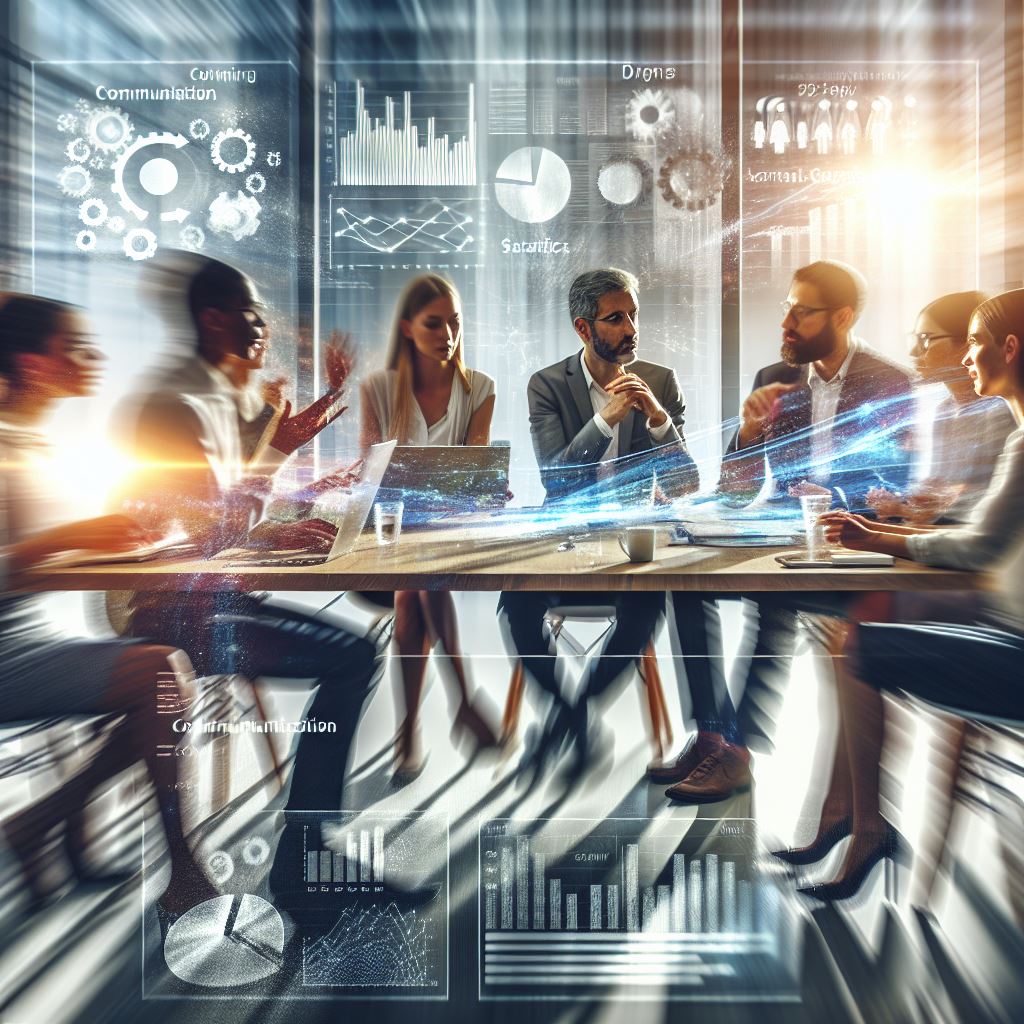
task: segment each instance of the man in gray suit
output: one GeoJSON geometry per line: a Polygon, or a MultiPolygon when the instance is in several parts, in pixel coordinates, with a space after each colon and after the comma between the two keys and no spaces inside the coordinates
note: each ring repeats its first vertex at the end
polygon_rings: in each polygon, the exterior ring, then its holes
{"type": "MultiPolygon", "coordinates": [[[[670,498],[697,490],[700,476],[682,438],[685,407],[674,372],[666,367],[637,360],[638,324],[637,278],[624,271],[612,268],[586,272],[574,279],[569,291],[569,313],[583,349],[533,375],[528,386],[531,434],[548,502],[570,502],[578,509],[617,499],[626,503],[650,499],[654,485],[670,498]]],[[[574,743],[577,768],[582,769],[588,757],[587,701],[605,693],[648,644],[664,611],[663,593],[549,593],[504,592],[499,602],[499,616],[528,674],[552,697],[552,710],[533,755],[537,769],[568,738],[574,743]],[[551,650],[544,634],[544,615],[551,607],[569,604],[611,605],[616,609],[615,626],[575,705],[560,691],[551,650]]]]}

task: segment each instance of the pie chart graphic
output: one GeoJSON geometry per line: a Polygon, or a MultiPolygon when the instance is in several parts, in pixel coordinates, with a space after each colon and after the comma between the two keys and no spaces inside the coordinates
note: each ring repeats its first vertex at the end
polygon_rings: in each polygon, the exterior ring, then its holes
{"type": "Polygon", "coordinates": [[[282,966],[284,943],[284,925],[279,913],[270,903],[250,893],[239,896],[225,895],[203,902],[182,915],[168,931],[164,947],[164,957],[170,971],[185,983],[211,988],[224,988],[251,984],[275,974],[282,966]]]}
{"type": "Polygon", "coordinates": [[[495,176],[495,196],[502,209],[511,217],[522,222],[534,224],[546,222],[562,211],[569,199],[571,191],[571,177],[567,165],[557,154],[543,147],[523,147],[513,152],[502,161],[495,176]]]}

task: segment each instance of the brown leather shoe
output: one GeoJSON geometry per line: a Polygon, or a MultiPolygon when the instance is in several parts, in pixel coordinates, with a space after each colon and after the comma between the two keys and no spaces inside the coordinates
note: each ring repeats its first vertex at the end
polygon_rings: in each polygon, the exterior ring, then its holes
{"type": "Polygon", "coordinates": [[[666,795],[674,802],[693,804],[722,801],[736,794],[749,791],[753,781],[750,766],[750,754],[745,748],[730,743],[722,742],[718,749],[708,753],[684,780],[666,789],[666,795]]]}
{"type": "Polygon", "coordinates": [[[654,782],[673,783],[683,781],[700,764],[704,757],[720,748],[725,742],[720,733],[697,732],[687,743],[682,752],[674,760],[667,762],[652,762],[648,765],[646,774],[648,779],[654,782]]]}

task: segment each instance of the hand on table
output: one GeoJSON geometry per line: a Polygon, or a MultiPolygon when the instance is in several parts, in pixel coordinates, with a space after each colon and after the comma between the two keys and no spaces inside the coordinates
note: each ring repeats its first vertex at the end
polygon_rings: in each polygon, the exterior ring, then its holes
{"type": "Polygon", "coordinates": [[[819,521],[824,525],[827,541],[831,544],[839,544],[852,550],[885,552],[884,535],[873,529],[871,521],[859,515],[841,511],[832,511],[821,516],[819,521]]]}
{"type": "Polygon", "coordinates": [[[85,550],[107,552],[121,552],[159,541],[161,534],[157,531],[145,529],[129,517],[119,514],[113,514],[70,524],[55,531],[54,543],[61,545],[54,550],[85,550]]]}
{"type": "Polygon", "coordinates": [[[333,490],[347,490],[360,479],[365,460],[360,458],[349,466],[330,473],[311,483],[297,492],[296,496],[299,500],[314,501],[321,496],[333,490]]]}

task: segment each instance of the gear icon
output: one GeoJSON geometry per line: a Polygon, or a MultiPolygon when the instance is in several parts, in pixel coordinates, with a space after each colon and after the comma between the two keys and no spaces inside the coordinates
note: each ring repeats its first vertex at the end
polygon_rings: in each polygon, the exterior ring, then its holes
{"type": "Polygon", "coordinates": [[[83,138],[79,137],[70,141],[66,147],[65,152],[69,160],[78,163],[83,163],[91,156],[91,150],[89,146],[83,138]]]}
{"type": "MultiPolygon", "coordinates": [[[[123,209],[132,214],[140,221],[147,218],[149,212],[132,201],[124,185],[124,173],[129,161],[139,150],[151,146],[171,146],[178,150],[188,144],[188,140],[179,134],[164,132],[155,132],[136,138],[121,152],[113,166],[114,179],[111,189],[117,196],[123,209]]],[[[181,214],[177,211],[161,214],[162,220],[177,219],[181,214]]]]}
{"type": "Polygon", "coordinates": [[[153,232],[145,228],[135,228],[128,232],[123,239],[123,247],[126,256],[134,261],[141,261],[153,257],[157,250],[157,237],[153,232]]]}
{"type": "Polygon", "coordinates": [[[714,205],[722,191],[729,168],[729,163],[724,157],[707,149],[697,150],[685,150],[667,158],[660,168],[657,184],[665,201],[678,210],[699,211],[714,205]]]}
{"type": "Polygon", "coordinates": [[[211,160],[222,171],[234,174],[245,170],[255,161],[256,149],[254,141],[248,133],[239,128],[230,128],[219,132],[214,136],[211,146],[211,160]],[[222,148],[229,139],[237,139],[245,145],[245,155],[241,159],[225,160],[222,154],[222,148]]]}
{"type": "Polygon", "coordinates": [[[208,226],[217,233],[230,235],[237,241],[255,234],[260,224],[258,217],[261,207],[259,203],[254,197],[239,190],[233,198],[226,192],[221,192],[209,206],[208,226]]]}
{"type": "Polygon", "coordinates": [[[662,90],[643,89],[635,91],[627,106],[626,115],[627,127],[631,134],[640,141],[650,142],[662,135],[670,128],[676,117],[676,110],[671,98],[662,90]]]}
{"type": "Polygon", "coordinates": [[[96,170],[102,170],[106,168],[107,163],[101,156],[95,155],[89,159],[89,166],[96,170]]]}
{"type": "Polygon", "coordinates": [[[269,845],[265,839],[260,836],[255,836],[247,840],[242,849],[241,855],[243,860],[247,865],[254,866],[259,866],[266,862],[269,857],[270,851],[269,845]]]}
{"type": "Polygon", "coordinates": [[[90,104],[85,98],[79,98],[75,103],[75,109],[81,113],[87,113],[92,109],[90,104]]]}
{"type": "Polygon", "coordinates": [[[233,858],[225,851],[218,850],[211,854],[207,861],[207,867],[215,884],[224,885],[234,874],[235,867],[233,858]]]}
{"type": "Polygon", "coordinates": [[[97,236],[92,230],[81,230],[76,237],[76,245],[78,249],[84,252],[88,252],[95,248],[97,241],[97,236]]]}
{"type": "Polygon", "coordinates": [[[69,133],[75,130],[77,126],[77,119],[71,114],[66,113],[58,116],[57,121],[58,130],[63,133],[69,133]]]}
{"type": "Polygon", "coordinates": [[[106,227],[115,235],[120,235],[126,230],[126,224],[125,219],[118,215],[114,215],[109,218],[106,223],[106,227]]]}
{"type": "Polygon", "coordinates": [[[205,234],[201,228],[196,225],[187,225],[181,229],[179,236],[179,242],[183,248],[193,251],[198,251],[205,245],[205,234]]]}
{"type": "Polygon", "coordinates": [[[79,208],[79,216],[81,221],[88,226],[93,227],[99,226],[103,224],[107,218],[108,210],[106,205],[101,199],[94,197],[84,201],[79,208]]]}
{"type": "Polygon", "coordinates": [[[245,183],[246,190],[255,195],[263,192],[266,186],[266,178],[259,172],[254,172],[247,177],[245,183]]]}
{"type": "Polygon", "coordinates": [[[131,122],[123,112],[114,107],[101,107],[91,113],[86,124],[86,133],[92,146],[96,149],[111,153],[120,152],[130,141],[134,130],[131,122]]]}
{"type": "Polygon", "coordinates": [[[205,139],[209,136],[210,128],[208,122],[200,118],[196,118],[189,124],[189,134],[195,140],[200,141],[205,139]]]}
{"type": "Polygon", "coordinates": [[[267,165],[271,167],[277,167],[281,166],[282,160],[280,152],[272,151],[267,153],[266,160],[267,165]]]}
{"type": "Polygon", "coordinates": [[[80,165],[73,164],[64,167],[58,175],[57,182],[64,194],[73,198],[79,198],[87,194],[92,186],[92,178],[88,171],[80,165]]]}

